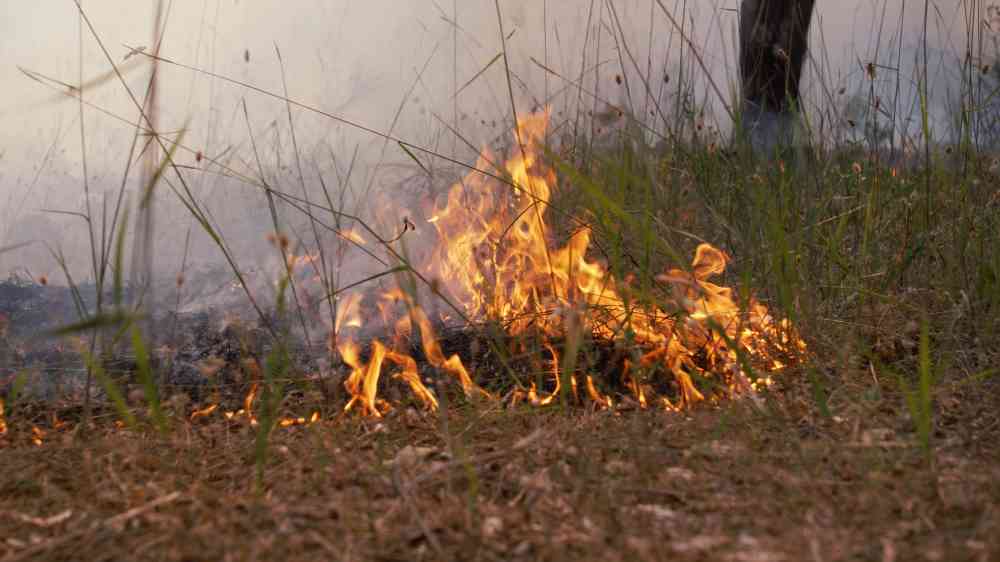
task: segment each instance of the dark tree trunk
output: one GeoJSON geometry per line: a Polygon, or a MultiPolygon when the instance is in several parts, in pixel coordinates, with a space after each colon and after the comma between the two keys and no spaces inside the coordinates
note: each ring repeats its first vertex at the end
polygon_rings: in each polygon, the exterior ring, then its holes
{"type": "Polygon", "coordinates": [[[740,25],[740,73],[744,102],[744,125],[755,149],[771,150],[776,144],[790,144],[797,121],[796,116],[799,105],[800,83],[803,63],[807,54],[808,32],[815,0],[743,0],[740,25]]]}

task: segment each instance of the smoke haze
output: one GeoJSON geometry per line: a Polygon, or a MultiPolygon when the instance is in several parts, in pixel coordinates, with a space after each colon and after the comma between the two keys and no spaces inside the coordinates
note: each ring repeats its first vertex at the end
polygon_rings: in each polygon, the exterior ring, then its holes
{"type": "MultiPolygon", "coordinates": [[[[736,92],[737,0],[549,0],[501,0],[500,10],[489,0],[400,0],[332,1],[164,0],[162,57],[281,94],[285,74],[289,98],[471,165],[480,147],[505,138],[512,110],[502,53],[500,21],[506,35],[514,103],[518,113],[552,105],[555,142],[580,126],[597,134],[598,120],[586,120],[587,112],[606,113],[610,104],[646,118],[652,142],[682,114],[703,120],[725,137],[736,92]],[[701,60],[692,56],[683,36],[696,47],[701,60]]],[[[25,76],[18,67],[76,86],[109,72],[109,60],[71,1],[5,2],[0,9],[0,123],[0,247],[40,239],[64,254],[77,281],[90,277],[89,237],[80,216],[42,211],[84,212],[85,208],[79,103],[25,76]]],[[[173,137],[187,124],[177,162],[191,167],[186,179],[243,268],[264,270],[272,219],[261,187],[230,177],[234,172],[297,196],[303,196],[286,108],[282,101],[174,64],[159,65],[157,127],[173,137]]],[[[877,61],[876,94],[893,99],[901,126],[915,134],[924,3],[899,0],[845,0],[818,3],[803,91],[809,114],[847,139],[864,132],[845,127],[842,120],[862,123],[868,116],[866,62],[877,61]]],[[[335,194],[344,190],[343,209],[377,218],[388,238],[406,216],[420,226],[421,206],[447,185],[429,185],[419,167],[394,142],[296,106],[291,115],[309,197],[321,201],[320,177],[335,194]]],[[[82,112],[91,213],[111,212],[129,160],[138,162],[138,150],[130,152],[139,111],[116,76],[83,89],[88,106],[82,112]]],[[[986,19],[985,2],[942,0],[930,4],[927,32],[932,117],[936,133],[946,134],[969,32],[986,19]]],[[[125,82],[140,100],[149,80],[149,60],[125,46],[152,48],[157,1],[87,0],[82,7],[113,61],[126,67],[125,82]]],[[[185,260],[195,269],[222,263],[221,255],[165,185],[158,186],[154,269],[161,274],[177,272],[185,260]]],[[[0,255],[0,276],[15,272],[62,277],[48,249],[37,244],[0,255]]],[[[308,223],[299,213],[282,207],[279,214],[289,229],[309,240],[308,223]]],[[[135,165],[126,182],[132,203],[136,202],[141,166],[135,165]]],[[[421,163],[437,171],[450,165],[421,152],[421,163]]]]}

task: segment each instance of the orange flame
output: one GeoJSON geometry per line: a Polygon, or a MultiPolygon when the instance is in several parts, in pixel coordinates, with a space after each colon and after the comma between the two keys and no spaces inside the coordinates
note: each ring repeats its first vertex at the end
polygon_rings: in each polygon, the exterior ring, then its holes
{"type": "MultiPolygon", "coordinates": [[[[516,134],[520,150],[503,165],[511,185],[476,171],[454,185],[429,219],[439,239],[424,268],[423,275],[437,280],[468,318],[500,320],[511,335],[534,333],[543,336],[553,365],[550,372],[554,389],[546,395],[534,386],[515,392],[513,400],[544,406],[556,400],[563,382],[553,338],[567,337],[568,326],[581,327],[596,339],[627,342],[641,351],[623,364],[620,382],[643,408],[654,402],[668,409],[687,407],[704,400],[730,396],[770,384],[769,374],[785,367],[774,355],[774,351],[795,355],[806,349],[787,321],[775,322],[763,305],[751,300],[745,312],[734,300],[732,290],[709,281],[724,272],[729,259],[724,252],[705,243],[698,246],[689,270],[671,269],[656,277],[665,293],[657,305],[634,302],[628,280],[623,283],[587,257],[591,233],[586,227],[575,232],[562,247],[555,246],[545,216],[557,179],[540,157],[549,115],[547,111],[519,119],[516,134]],[[679,404],[675,404],[654,389],[665,384],[676,388],[679,404]],[[745,370],[749,360],[766,375],[751,383],[745,370]],[[649,377],[658,372],[670,373],[670,380],[654,381],[649,377]],[[565,316],[581,311],[579,320],[565,316]]],[[[356,344],[349,341],[339,345],[342,358],[353,369],[345,384],[351,398],[346,410],[358,405],[363,414],[379,416],[377,393],[380,369],[385,358],[403,369],[399,375],[429,410],[438,407],[434,395],[420,381],[414,360],[397,348],[413,325],[419,328],[423,352],[431,366],[457,379],[466,395],[492,396],[477,385],[457,354],[446,358],[425,310],[398,288],[389,291],[384,298],[406,302],[410,315],[395,322],[397,333],[391,350],[375,340],[368,364],[362,364],[356,344]]],[[[361,327],[360,294],[346,296],[335,321],[335,333],[347,326],[361,327]]],[[[579,402],[578,385],[581,380],[589,399],[602,407],[613,407],[613,400],[600,392],[589,374],[582,379],[572,372],[568,378],[572,397],[579,402]]],[[[494,158],[485,148],[475,167],[488,170],[494,158]]],[[[392,325],[387,306],[379,305],[385,324],[392,325]]]]}
{"type": "Polygon", "coordinates": [[[320,415],[318,411],[314,411],[309,418],[301,417],[286,417],[279,420],[278,426],[283,428],[287,427],[296,426],[311,425],[320,421],[320,415]]]}
{"type": "Polygon", "coordinates": [[[349,340],[341,345],[340,352],[344,361],[352,368],[352,372],[344,383],[346,389],[352,397],[343,411],[348,412],[356,405],[360,406],[362,413],[376,417],[382,417],[376,402],[377,388],[382,363],[386,353],[386,347],[376,339],[372,343],[372,356],[366,366],[361,363],[359,351],[356,344],[349,340]]]}
{"type": "MultiPolygon", "coordinates": [[[[249,422],[251,426],[258,426],[258,421],[253,412],[253,404],[256,399],[259,388],[258,382],[253,382],[244,399],[243,407],[235,412],[229,411],[224,412],[224,417],[228,420],[235,421],[245,417],[249,422]]],[[[205,409],[210,413],[215,409],[211,406],[205,409]]],[[[193,417],[191,419],[197,419],[193,417]]]]}
{"type": "Polygon", "coordinates": [[[190,421],[195,421],[209,416],[218,408],[218,404],[212,404],[203,408],[194,410],[189,417],[190,421]]]}
{"type": "Polygon", "coordinates": [[[42,446],[44,442],[47,432],[37,426],[32,426],[31,435],[31,439],[32,443],[36,446],[42,446]]]}

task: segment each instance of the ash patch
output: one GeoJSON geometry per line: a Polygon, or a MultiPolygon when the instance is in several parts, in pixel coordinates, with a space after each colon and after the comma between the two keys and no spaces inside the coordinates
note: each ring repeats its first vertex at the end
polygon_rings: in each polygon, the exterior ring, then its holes
{"type": "MultiPolygon", "coordinates": [[[[80,310],[94,310],[97,302],[96,285],[82,284],[73,289],[66,287],[43,285],[16,275],[0,282],[0,393],[6,394],[15,380],[23,379],[25,394],[46,401],[80,394],[87,376],[82,357],[70,340],[51,336],[52,331],[80,320],[80,310]]],[[[122,358],[108,358],[104,367],[111,373],[122,369],[122,358]]],[[[105,294],[104,301],[110,303],[111,295],[105,294]]]]}
{"type": "MultiPolygon", "coordinates": [[[[79,309],[91,310],[96,308],[97,295],[96,286],[92,284],[81,284],[74,293],[70,288],[37,284],[33,281],[14,276],[0,282],[0,323],[6,324],[6,330],[0,328],[0,339],[13,338],[33,338],[79,319],[79,309]]],[[[106,301],[111,301],[110,293],[104,296],[106,301]]]]}
{"type": "Polygon", "coordinates": [[[258,371],[264,353],[267,334],[256,325],[227,317],[215,311],[210,310],[182,315],[170,315],[177,328],[175,342],[163,342],[159,348],[163,381],[166,387],[185,392],[197,401],[203,399],[206,393],[213,392],[227,395],[259,375],[258,371]]]}

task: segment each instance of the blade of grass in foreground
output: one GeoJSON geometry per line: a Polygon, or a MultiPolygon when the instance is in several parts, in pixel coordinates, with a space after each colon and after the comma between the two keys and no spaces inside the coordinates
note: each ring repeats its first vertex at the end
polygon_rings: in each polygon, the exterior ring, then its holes
{"type": "Polygon", "coordinates": [[[169,430],[167,420],[163,413],[158,393],[150,362],[148,351],[138,324],[132,324],[131,331],[132,345],[136,361],[138,378],[143,387],[146,401],[155,427],[161,433],[165,433],[169,430]]]}
{"type": "Polygon", "coordinates": [[[20,248],[25,247],[33,243],[33,241],[27,241],[29,242],[24,242],[6,246],[0,248],[0,254],[2,254],[19,249],[20,248]]]}
{"type": "Polygon", "coordinates": [[[833,418],[829,407],[829,400],[830,394],[828,390],[821,380],[817,369],[813,367],[809,367],[806,371],[808,377],[813,398],[822,416],[828,419],[833,418]]]}
{"type": "Polygon", "coordinates": [[[897,375],[903,393],[907,409],[914,423],[919,443],[926,456],[930,457],[931,451],[931,440],[933,428],[933,398],[934,376],[930,353],[929,329],[927,320],[922,321],[918,355],[918,380],[915,388],[901,375],[897,375]]]}
{"type": "Polygon", "coordinates": [[[13,409],[27,382],[27,371],[21,371],[16,375],[6,396],[1,403],[7,404],[8,416],[13,409]]]}
{"type": "Polygon", "coordinates": [[[90,353],[83,351],[84,360],[88,367],[104,390],[121,420],[128,428],[133,429],[136,427],[136,420],[133,414],[128,407],[123,394],[118,386],[105,371],[103,367],[97,359],[90,353]]]}
{"type": "MultiPolygon", "coordinates": [[[[275,339],[274,348],[266,359],[263,373],[264,381],[260,413],[257,429],[254,450],[256,469],[255,489],[259,494],[264,492],[264,474],[269,454],[269,438],[277,420],[278,411],[284,398],[284,389],[278,381],[285,380],[285,375],[288,369],[289,362],[286,333],[281,333],[275,339]]],[[[286,312],[285,293],[289,286],[289,276],[285,275],[279,283],[276,306],[276,316],[279,325],[284,325],[283,320],[286,312]]]]}
{"type": "Polygon", "coordinates": [[[47,333],[51,336],[65,336],[88,331],[103,327],[118,326],[137,319],[137,315],[125,311],[117,310],[93,316],[84,320],[61,327],[47,333]]]}

